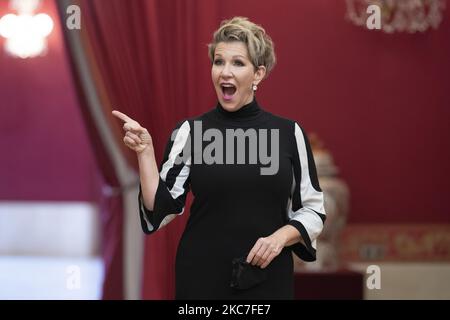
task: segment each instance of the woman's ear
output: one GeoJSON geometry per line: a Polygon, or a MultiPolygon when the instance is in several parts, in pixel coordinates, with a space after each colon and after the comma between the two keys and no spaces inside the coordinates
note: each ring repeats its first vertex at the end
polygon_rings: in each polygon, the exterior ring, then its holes
{"type": "Polygon", "coordinates": [[[262,65],[258,67],[255,73],[254,80],[254,84],[258,85],[261,80],[263,80],[266,74],[266,67],[262,65]]]}

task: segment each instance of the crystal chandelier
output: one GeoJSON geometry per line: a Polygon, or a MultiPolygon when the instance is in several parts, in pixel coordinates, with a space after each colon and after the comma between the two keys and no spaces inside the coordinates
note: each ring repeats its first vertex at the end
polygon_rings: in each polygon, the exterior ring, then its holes
{"type": "Polygon", "coordinates": [[[347,8],[346,17],[355,24],[359,26],[366,26],[366,22],[368,17],[367,8],[371,5],[376,5],[380,8],[381,18],[381,30],[387,33],[400,32],[407,32],[412,33],[425,31],[430,27],[437,29],[442,20],[445,7],[445,0],[346,0],[347,8]]]}

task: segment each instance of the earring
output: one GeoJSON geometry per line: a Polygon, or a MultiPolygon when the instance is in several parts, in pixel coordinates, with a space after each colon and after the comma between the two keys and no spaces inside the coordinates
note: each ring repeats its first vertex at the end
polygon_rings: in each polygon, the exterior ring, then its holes
{"type": "Polygon", "coordinates": [[[255,84],[254,83],[252,88],[254,92],[255,91],[257,90],[257,85],[255,84]]]}

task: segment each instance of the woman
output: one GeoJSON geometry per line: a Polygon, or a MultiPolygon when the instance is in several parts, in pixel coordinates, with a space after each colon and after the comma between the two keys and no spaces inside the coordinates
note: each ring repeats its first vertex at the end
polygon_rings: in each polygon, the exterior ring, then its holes
{"type": "Polygon", "coordinates": [[[297,123],[274,115],[263,110],[255,99],[255,91],[262,80],[269,74],[275,63],[275,56],[271,39],[261,27],[241,17],[222,22],[209,47],[212,80],[218,99],[217,107],[200,116],[178,124],[168,144],[159,175],[155,159],[151,137],[146,129],[117,110],[112,113],[124,121],[124,143],[137,153],[140,173],[140,186],[139,199],[141,223],[145,234],[155,232],[183,212],[187,193],[192,189],[194,199],[187,224],[180,241],[176,259],[176,299],[293,299],[293,268],[292,251],[307,262],[315,260],[316,240],[322,229],[325,218],[323,195],[318,182],[313,158],[307,137],[297,123]]]}

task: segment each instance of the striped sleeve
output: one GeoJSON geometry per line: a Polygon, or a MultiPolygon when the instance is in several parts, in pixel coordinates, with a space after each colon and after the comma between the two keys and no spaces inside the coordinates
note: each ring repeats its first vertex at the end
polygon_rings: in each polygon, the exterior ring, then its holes
{"type": "Polygon", "coordinates": [[[317,239],[323,228],[326,217],[324,206],[324,202],[323,193],[319,185],[315,164],[308,138],[302,128],[295,122],[295,149],[293,160],[293,180],[291,196],[287,209],[289,222],[288,223],[296,228],[300,233],[304,243],[297,243],[290,247],[298,257],[306,261],[312,261],[316,260],[317,239]]]}
{"type": "Polygon", "coordinates": [[[142,229],[146,234],[150,234],[166,225],[178,215],[183,214],[187,194],[190,188],[190,167],[191,163],[190,150],[190,126],[188,121],[185,121],[176,127],[169,142],[167,143],[162,163],[160,169],[159,182],[155,196],[154,209],[150,210],[145,207],[142,195],[142,189],[140,184],[139,189],[139,194],[138,198],[139,204],[139,212],[142,229]]]}

